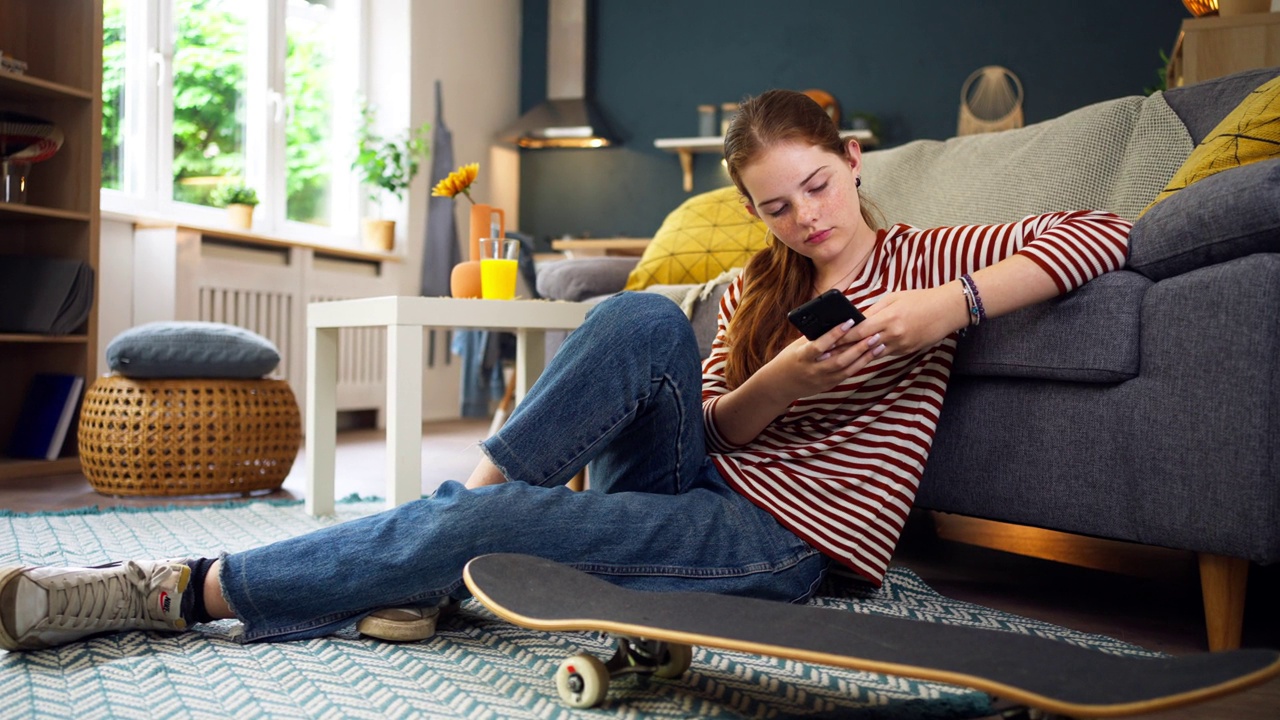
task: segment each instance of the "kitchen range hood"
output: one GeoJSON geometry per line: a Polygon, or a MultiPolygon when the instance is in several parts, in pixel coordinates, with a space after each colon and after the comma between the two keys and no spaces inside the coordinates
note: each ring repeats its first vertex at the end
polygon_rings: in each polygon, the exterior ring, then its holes
{"type": "Polygon", "coordinates": [[[586,98],[586,0],[549,0],[547,91],[547,100],[529,111],[499,135],[498,140],[525,148],[594,148],[615,145],[617,140],[594,103],[586,98]]]}

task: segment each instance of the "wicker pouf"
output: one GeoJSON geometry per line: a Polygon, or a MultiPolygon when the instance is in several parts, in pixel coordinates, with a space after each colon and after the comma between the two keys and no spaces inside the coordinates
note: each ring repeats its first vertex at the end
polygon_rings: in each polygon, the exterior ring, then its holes
{"type": "Polygon", "coordinates": [[[301,443],[300,410],[287,381],[266,379],[131,379],[116,374],[98,378],[85,395],[79,425],[79,450],[83,472],[97,492],[110,495],[178,495],[242,493],[279,488],[290,471],[301,443]]]}

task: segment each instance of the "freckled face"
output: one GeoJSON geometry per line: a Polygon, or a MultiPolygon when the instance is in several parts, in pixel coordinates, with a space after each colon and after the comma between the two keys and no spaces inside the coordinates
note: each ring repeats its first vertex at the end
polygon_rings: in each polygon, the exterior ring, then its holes
{"type": "Polygon", "coordinates": [[[741,169],[740,178],[750,196],[755,213],[778,239],[797,252],[812,259],[819,266],[840,261],[846,252],[856,252],[874,240],[874,234],[862,220],[856,183],[861,157],[855,146],[849,155],[837,155],[824,148],[798,141],[778,144],[766,149],[755,161],[741,169]]]}

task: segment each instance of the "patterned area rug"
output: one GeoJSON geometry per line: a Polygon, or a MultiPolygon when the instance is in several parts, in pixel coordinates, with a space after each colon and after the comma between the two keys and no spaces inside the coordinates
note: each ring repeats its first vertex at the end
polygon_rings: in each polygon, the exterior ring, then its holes
{"type": "MultiPolygon", "coordinates": [[[[475,601],[466,601],[457,614],[442,620],[437,636],[423,643],[401,645],[335,638],[271,644],[238,645],[215,632],[172,635],[136,632],[98,638],[49,651],[0,654],[0,717],[77,718],[568,718],[687,718],[693,716],[775,718],[971,718],[991,713],[986,695],[955,687],[718,650],[695,648],[692,669],[679,679],[640,681],[634,677],[617,679],[603,708],[571,712],[560,703],[551,678],[558,663],[568,654],[584,650],[606,656],[612,647],[602,635],[583,633],[552,634],[525,630],[498,620],[475,601]]],[[[0,564],[93,565],[118,559],[184,556],[245,549],[381,510],[382,502],[352,498],[339,504],[337,518],[311,518],[294,502],[251,502],[199,508],[131,509],[24,515],[0,512],[0,564]]],[[[878,592],[834,583],[814,603],[850,611],[1031,633],[1122,654],[1152,654],[1112,639],[1078,632],[942,597],[905,568],[894,568],[878,592]]]]}

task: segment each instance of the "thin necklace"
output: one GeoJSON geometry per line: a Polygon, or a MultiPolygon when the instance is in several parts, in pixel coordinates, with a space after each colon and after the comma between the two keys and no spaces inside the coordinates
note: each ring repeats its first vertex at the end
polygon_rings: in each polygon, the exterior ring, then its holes
{"type": "MultiPolygon", "coordinates": [[[[841,289],[843,292],[844,288],[839,287],[859,269],[862,268],[872,251],[874,250],[875,244],[873,243],[866,253],[860,259],[847,274],[832,285],[830,289],[841,289]]],[[[813,287],[816,294],[822,294],[816,283],[813,287]]]]}

